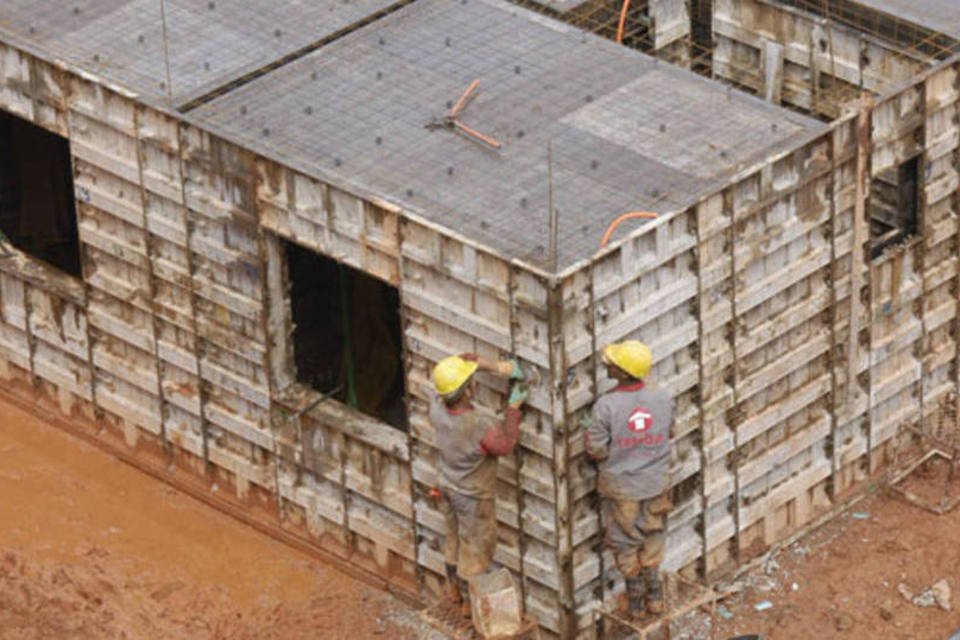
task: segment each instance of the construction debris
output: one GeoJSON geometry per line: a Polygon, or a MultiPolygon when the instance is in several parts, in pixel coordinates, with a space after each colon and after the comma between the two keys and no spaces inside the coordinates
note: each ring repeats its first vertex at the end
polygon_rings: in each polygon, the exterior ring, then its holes
{"type": "Polygon", "coordinates": [[[853,626],[854,622],[851,616],[845,613],[837,613],[834,618],[834,628],[839,631],[845,631],[849,629],[853,626]]]}
{"type": "Polygon", "coordinates": [[[888,600],[883,603],[880,606],[879,612],[881,617],[882,618],[887,621],[893,620],[894,614],[893,606],[891,601],[888,600]]]}
{"type": "Polygon", "coordinates": [[[715,591],[686,579],[676,573],[665,573],[663,577],[663,589],[665,600],[665,613],[658,615],[644,615],[636,618],[624,613],[621,607],[599,607],[595,609],[596,621],[607,637],[614,638],[628,637],[643,640],[654,638],[665,632],[669,637],[698,639],[712,634],[716,623],[715,619],[717,611],[716,602],[721,596],[715,591]]]}
{"type": "Polygon", "coordinates": [[[905,584],[901,583],[897,585],[897,590],[904,599],[917,606],[927,608],[937,606],[946,611],[951,611],[951,589],[946,579],[941,579],[928,588],[916,594],[905,584]]]}
{"type": "Polygon", "coordinates": [[[509,571],[503,569],[476,576],[469,581],[470,599],[474,624],[484,638],[501,637],[513,637],[520,633],[524,625],[520,594],[515,581],[509,571]]]}
{"type": "Polygon", "coordinates": [[[946,579],[943,579],[932,585],[931,590],[934,596],[937,605],[942,609],[946,611],[951,611],[951,589],[946,579]]]}

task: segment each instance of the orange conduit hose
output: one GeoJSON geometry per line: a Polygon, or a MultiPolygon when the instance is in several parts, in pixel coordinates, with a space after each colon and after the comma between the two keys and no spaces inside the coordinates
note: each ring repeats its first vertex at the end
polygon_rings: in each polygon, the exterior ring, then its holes
{"type": "Polygon", "coordinates": [[[655,219],[659,217],[659,214],[651,212],[634,211],[621,215],[609,225],[604,234],[601,241],[600,248],[603,249],[608,243],[612,235],[618,226],[624,221],[632,219],[655,219]]]}
{"type": "Polygon", "coordinates": [[[617,30],[616,41],[618,44],[622,44],[624,33],[626,20],[629,10],[630,4],[630,0],[624,0],[621,10],[617,30]]]}

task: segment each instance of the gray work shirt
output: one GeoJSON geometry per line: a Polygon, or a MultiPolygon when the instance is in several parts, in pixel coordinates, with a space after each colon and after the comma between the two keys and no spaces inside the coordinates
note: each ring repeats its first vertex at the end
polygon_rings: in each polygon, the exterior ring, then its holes
{"type": "Polygon", "coordinates": [[[622,385],[598,399],[593,408],[592,420],[586,432],[586,449],[592,457],[601,459],[599,465],[598,490],[602,496],[618,499],[642,500],[658,496],[667,488],[670,458],[670,434],[673,422],[674,403],[668,392],[643,383],[622,385]]]}
{"type": "Polygon", "coordinates": [[[439,484],[440,488],[453,490],[463,495],[482,499],[494,497],[496,487],[497,469],[497,458],[488,455],[481,446],[481,442],[490,427],[490,420],[482,417],[474,410],[451,412],[439,398],[434,397],[431,402],[429,415],[436,434],[436,444],[440,454],[439,484]]]}

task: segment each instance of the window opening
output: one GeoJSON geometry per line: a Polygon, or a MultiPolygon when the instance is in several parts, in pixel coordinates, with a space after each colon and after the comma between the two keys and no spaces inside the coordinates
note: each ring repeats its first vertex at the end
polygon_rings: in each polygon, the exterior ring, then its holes
{"type": "Polygon", "coordinates": [[[69,145],[66,139],[11,114],[0,111],[0,231],[14,247],[75,277],[82,277],[73,183],[69,145]]]}
{"type": "Polygon", "coordinates": [[[287,264],[293,332],[294,357],[298,381],[322,393],[328,393],[342,387],[332,397],[396,428],[406,431],[407,425],[402,348],[399,294],[397,289],[360,271],[292,243],[284,242],[287,264]]]}
{"type": "Polygon", "coordinates": [[[878,258],[886,249],[901,243],[918,232],[919,197],[919,174],[920,158],[917,156],[876,176],[871,180],[870,199],[871,258],[878,258]]]}

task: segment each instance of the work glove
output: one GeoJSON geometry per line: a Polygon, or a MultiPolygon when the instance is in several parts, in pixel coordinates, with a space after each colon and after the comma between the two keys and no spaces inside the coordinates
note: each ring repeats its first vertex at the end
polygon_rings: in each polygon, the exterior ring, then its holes
{"type": "Polygon", "coordinates": [[[508,401],[510,407],[518,409],[526,402],[529,396],[529,392],[518,380],[512,384],[508,401]]]}
{"type": "Polygon", "coordinates": [[[517,359],[513,358],[509,360],[504,360],[497,362],[497,371],[500,375],[508,378],[512,380],[522,381],[525,377],[524,373],[517,359]]]}
{"type": "Polygon", "coordinates": [[[654,516],[664,516],[671,512],[674,506],[672,500],[669,488],[661,494],[653,499],[650,504],[649,507],[650,514],[654,516]]]}

